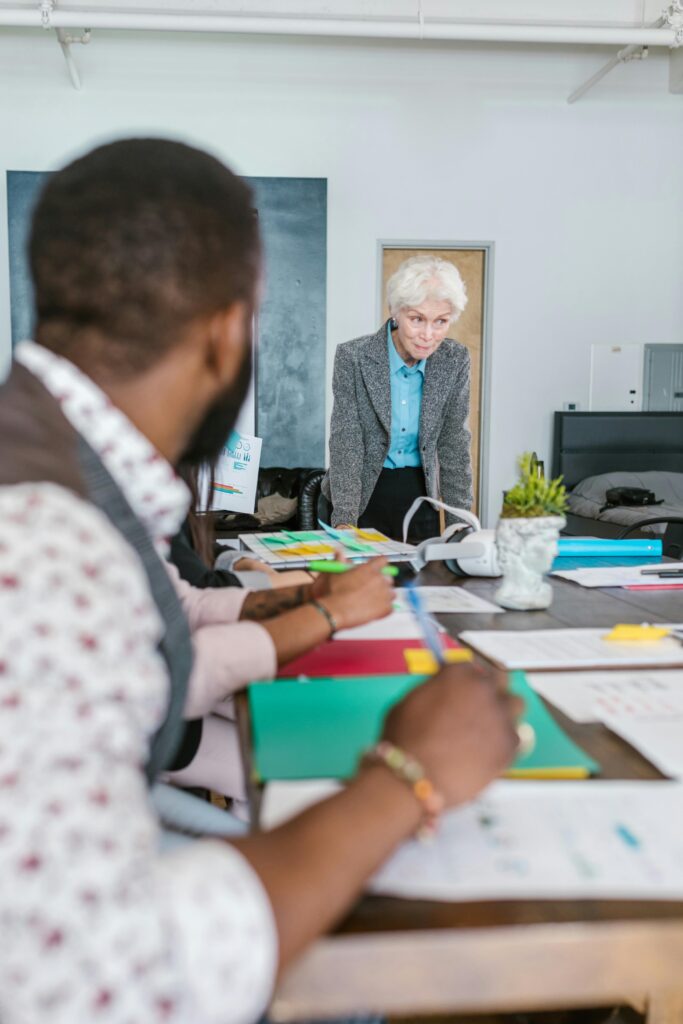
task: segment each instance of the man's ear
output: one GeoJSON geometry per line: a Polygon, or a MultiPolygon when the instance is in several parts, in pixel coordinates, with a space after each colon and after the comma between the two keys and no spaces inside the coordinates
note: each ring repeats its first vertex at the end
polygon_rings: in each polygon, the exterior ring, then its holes
{"type": "Polygon", "coordinates": [[[229,385],[237,376],[251,341],[250,320],[251,314],[246,302],[238,301],[212,316],[208,326],[208,343],[206,347],[206,365],[215,377],[220,388],[229,385]]]}

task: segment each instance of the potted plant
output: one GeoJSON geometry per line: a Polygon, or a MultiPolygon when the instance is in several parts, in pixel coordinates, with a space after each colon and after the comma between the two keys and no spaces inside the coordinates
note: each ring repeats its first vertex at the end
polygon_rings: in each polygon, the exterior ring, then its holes
{"type": "Polygon", "coordinates": [[[514,487],[505,494],[502,512],[496,531],[496,544],[499,562],[503,575],[503,581],[496,594],[496,599],[501,606],[511,609],[524,610],[548,608],[552,599],[552,588],[544,578],[557,554],[557,539],[566,522],[564,515],[567,505],[565,488],[560,477],[549,481],[545,479],[534,453],[526,452],[518,460],[520,478],[514,487]]]}

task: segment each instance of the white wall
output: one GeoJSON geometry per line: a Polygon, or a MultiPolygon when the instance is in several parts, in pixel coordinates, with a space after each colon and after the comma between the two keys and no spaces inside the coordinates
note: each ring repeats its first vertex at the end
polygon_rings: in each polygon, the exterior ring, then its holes
{"type": "MultiPolygon", "coordinates": [[[[333,350],[338,343],[376,326],[377,239],[495,241],[487,517],[494,517],[502,488],[511,482],[516,454],[529,447],[549,459],[552,412],[566,400],[588,402],[590,346],[597,342],[681,341],[683,318],[683,175],[683,97],[669,95],[667,56],[619,67],[578,105],[568,106],[565,97],[612,54],[606,51],[423,46],[204,37],[101,35],[75,53],[83,74],[84,92],[69,87],[60,51],[51,35],[0,32],[0,170],[52,168],[98,141],[130,133],[166,133],[211,148],[244,174],[328,177],[328,403],[333,350]]],[[[10,351],[6,241],[0,247],[0,353],[10,351]]]]}

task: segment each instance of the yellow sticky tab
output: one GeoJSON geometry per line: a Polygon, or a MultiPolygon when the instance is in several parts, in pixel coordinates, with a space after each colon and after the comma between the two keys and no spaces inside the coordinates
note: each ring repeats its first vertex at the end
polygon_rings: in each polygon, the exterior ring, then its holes
{"type": "Polygon", "coordinates": [[[619,624],[614,627],[611,632],[605,635],[603,639],[607,641],[618,642],[656,642],[670,635],[670,628],[647,625],[619,624]]]}
{"type": "Polygon", "coordinates": [[[365,530],[356,527],[352,527],[354,534],[360,539],[370,542],[386,542],[390,539],[375,529],[365,530]]]}
{"type": "Polygon", "coordinates": [[[505,778],[514,779],[537,779],[541,780],[552,779],[564,780],[573,779],[586,779],[590,777],[588,769],[584,767],[557,766],[550,768],[510,768],[504,772],[505,778]]]}
{"type": "Polygon", "coordinates": [[[333,546],[326,544],[314,542],[308,543],[296,543],[286,547],[277,549],[276,554],[283,558],[294,556],[295,557],[317,557],[326,554],[333,554],[335,550],[333,546]]]}
{"type": "MultiPolygon", "coordinates": [[[[404,655],[409,674],[428,674],[435,673],[439,667],[433,654],[425,648],[404,649],[404,655]]],[[[455,649],[446,649],[443,654],[447,664],[452,664],[472,661],[473,656],[472,651],[467,648],[459,648],[455,649]]]]}
{"type": "Polygon", "coordinates": [[[282,548],[277,552],[281,557],[285,558],[289,556],[300,557],[306,557],[310,555],[310,551],[308,546],[304,544],[293,544],[285,548],[282,548]]]}

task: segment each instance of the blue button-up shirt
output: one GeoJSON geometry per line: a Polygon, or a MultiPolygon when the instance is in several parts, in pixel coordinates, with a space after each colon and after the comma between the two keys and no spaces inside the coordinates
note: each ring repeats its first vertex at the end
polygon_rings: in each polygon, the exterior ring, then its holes
{"type": "Polygon", "coordinates": [[[384,468],[394,469],[421,466],[421,459],[419,449],[419,426],[426,359],[422,359],[412,367],[408,367],[400,357],[393,343],[390,326],[387,325],[387,338],[391,395],[391,433],[389,450],[384,463],[384,468]]]}

